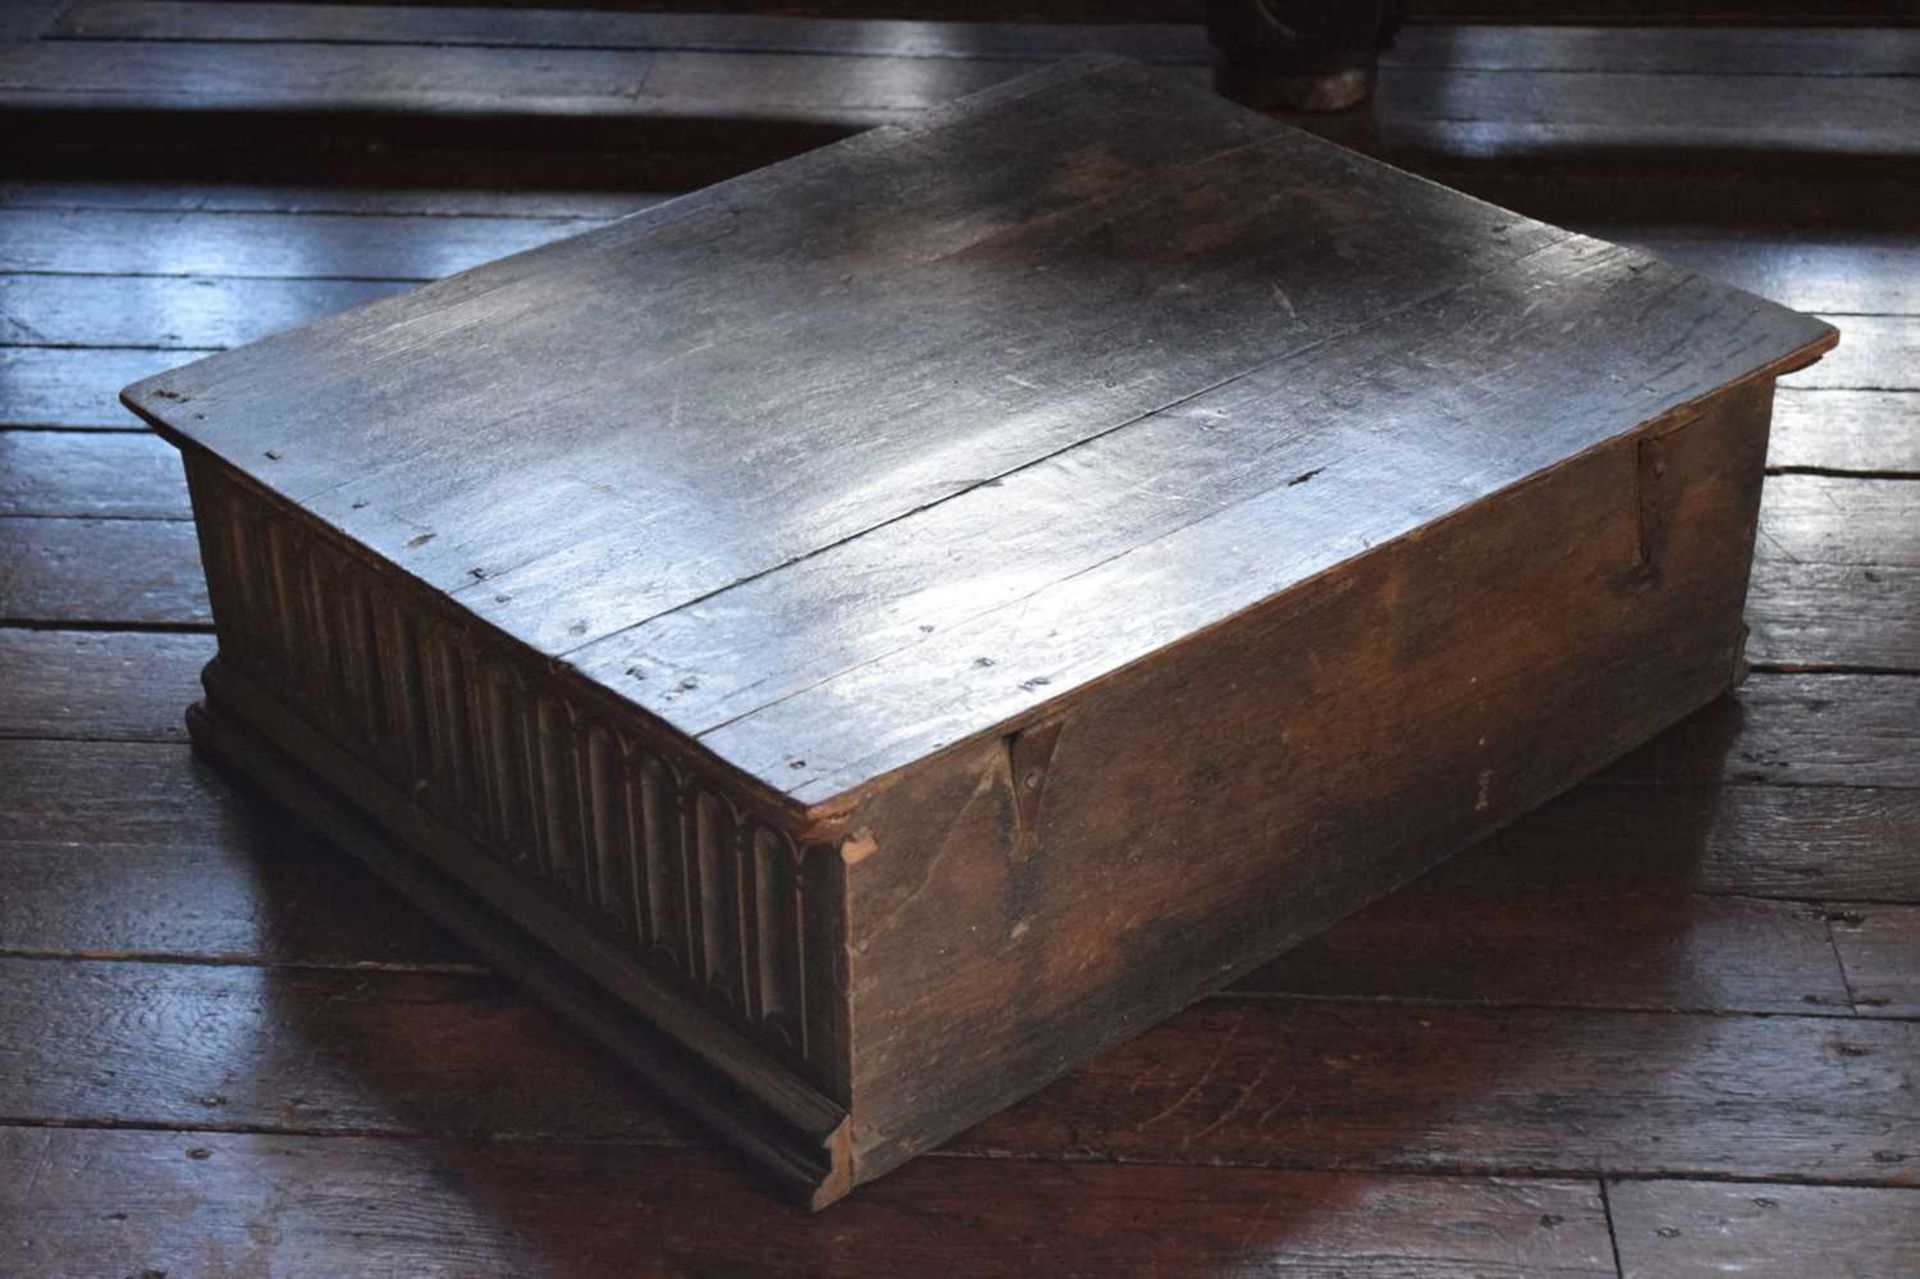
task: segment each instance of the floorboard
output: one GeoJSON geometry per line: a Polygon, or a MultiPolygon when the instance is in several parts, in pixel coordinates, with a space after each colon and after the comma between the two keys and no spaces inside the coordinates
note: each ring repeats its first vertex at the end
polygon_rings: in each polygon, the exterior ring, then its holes
{"type": "Polygon", "coordinates": [[[1768,461],[1772,467],[1920,477],[1920,390],[1869,391],[1780,389],[1776,394],[1768,461]]]}
{"type": "Polygon", "coordinates": [[[0,426],[78,430],[125,431],[146,429],[117,399],[119,388],[170,369],[207,351],[98,348],[28,348],[0,346],[0,426]]]}
{"type": "Polygon", "coordinates": [[[0,737],[94,740],[185,741],[184,708],[199,698],[199,671],[216,651],[212,635],[116,631],[96,632],[0,628],[0,737]]]}
{"type": "Polygon", "coordinates": [[[118,627],[210,627],[212,621],[192,523],[183,521],[51,518],[0,516],[0,624],[68,625],[85,624],[118,627]]]}
{"type": "Polygon", "coordinates": [[[603,219],[465,216],[446,219],[414,215],[92,210],[60,211],[0,207],[0,272],[114,275],[261,277],[418,281],[434,279],[603,224],[603,219]]]}
{"type": "Polygon", "coordinates": [[[1879,904],[1840,905],[1830,909],[1835,946],[1843,967],[1853,1002],[1864,1014],[1920,1018],[1920,906],[1879,904]]]}
{"type": "Polygon", "coordinates": [[[1920,312],[1920,242],[1908,233],[1851,231],[1819,234],[1690,227],[1651,227],[1635,224],[1592,223],[1574,227],[1583,232],[1639,247],[1663,259],[1801,310],[1831,313],[1889,312],[1908,314],[1920,312]]]}
{"type": "Polygon", "coordinates": [[[1199,1168],[1133,1168],[937,1159],[921,1160],[823,1217],[809,1218],[774,1201],[733,1162],[712,1152],[548,1143],[425,1141],[242,1134],[0,1129],[0,1203],[26,1239],[13,1253],[45,1279],[121,1274],[128,1259],[173,1275],[257,1270],[292,1277],[381,1274],[472,1279],[537,1275],[750,1276],[781,1272],[858,1278],[875,1274],[1007,1276],[1330,1276],[1330,1264],[1349,1277],[1578,1276],[1601,1279],[1615,1274],[1600,1190],[1595,1182],[1421,1178],[1199,1168]]]}
{"type": "MultiPolygon", "coordinates": [[[[1742,1175],[1899,1185],[1920,1144],[1910,1079],[1920,1021],[1528,1009],[1228,996],[1200,1003],[952,1141],[949,1151],[971,1155],[1232,1166],[1450,1173],[1742,1175]]],[[[643,1145],[706,1143],[607,1060],[492,978],[461,974],[0,958],[0,1017],[35,1020],[37,1036],[0,1062],[0,1088],[17,1120],[45,1123],[462,1137],[536,1137],[643,1145]]]]}
{"type": "Polygon", "coordinates": [[[191,516],[179,453],[157,436],[149,433],[98,434],[64,431],[0,431],[0,515],[70,516],[145,519],[179,519],[191,516]]]}
{"type": "MultiPolygon", "coordinates": [[[[401,291],[409,285],[392,281],[81,276],[71,275],[0,275],[0,342],[18,346],[112,346],[191,351],[242,344],[352,306],[401,291]]],[[[175,357],[174,365],[193,358],[188,354],[175,357]]]]}
{"type": "MultiPolygon", "coordinates": [[[[366,43],[826,54],[873,57],[1048,60],[1077,53],[1103,53],[1152,62],[1206,64],[1211,53],[1197,20],[1166,25],[824,20],[765,14],[504,11],[488,8],[256,4],[179,0],[79,0],[47,33],[65,39],[366,43]]],[[[1383,60],[1388,67],[1455,67],[1479,69],[1843,76],[1910,74],[1920,51],[1920,36],[1904,31],[1734,29],[1730,31],[1447,24],[1408,27],[1383,60]]]]}
{"type": "Polygon", "coordinates": [[[63,180],[0,180],[0,209],[348,215],[566,219],[609,219],[626,215],[671,197],[671,193],[618,190],[499,190],[395,186],[273,185],[256,182],[206,183],[63,180]]]}
{"type": "Polygon", "coordinates": [[[1920,569],[1902,566],[1791,562],[1770,558],[1755,563],[1746,612],[1749,629],[1747,660],[1770,669],[1920,672],[1920,569]]]}
{"type": "Polygon", "coordinates": [[[1829,1186],[1753,1185],[1654,1180],[1610,1183],[1606,1188],[1624,1279],[1721,1279],[1730,1273],[1753,1279],[1799,1279],[1807,1275],[1854,1276],[1894,1276],[1912,1272],[1913,1257],[1920,1256],[1920,1189],[1879,1189],[1829,1186]]]}
{"type": "Polygon", "coordinates": [[[1505,1009],[1295,1000],[1216,999],[1140,1036],[961,1137],[948,1148],[971,1153],[1071,1150],[1096,1159],[1440,1171],[1603,1170],[1613,1173],[1813,1178],[1901,1185],[1920,1144],[1920,1117],[1911,1092],[1920,1022],[1505,1009]]]}

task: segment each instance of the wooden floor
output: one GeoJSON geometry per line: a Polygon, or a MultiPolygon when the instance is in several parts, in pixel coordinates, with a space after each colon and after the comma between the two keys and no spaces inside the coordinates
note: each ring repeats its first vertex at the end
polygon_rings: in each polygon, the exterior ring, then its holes
{"type": "Polygon", "coordinates": [[[720,173],[916,111],[1073,49],[1108,48],[1204,73],[1193,28],[1145,25],[1091,29],[124,0],[28,1],[0,24],[0,386],[0,1274],[25,1276],[831,1274],[1920,1275],[1920,198],[1920,41],[1915,32],[1412,27],[1366,112],[1305,124],[1532,214],[1634,243],[1835,321],[1842,347],[1781,388],[1750,610],[1754,672],[1743,688],[1547,809],[1280,961],[816,1218],[798,1212],[355,868],[192,758],[180,718],[214,644],[178,464],[113,401],[121,384],[209,351],[586,227],[720,173]]]}

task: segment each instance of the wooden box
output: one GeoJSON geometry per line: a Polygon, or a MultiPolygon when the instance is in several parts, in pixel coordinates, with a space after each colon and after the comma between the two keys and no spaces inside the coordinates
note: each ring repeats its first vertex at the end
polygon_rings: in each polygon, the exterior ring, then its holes
{"type": "Polygon", "coordinates": [[[195,738],[353,850],[815,1205],[831,1201],[1260,963],[1595,770],[1736,682],[1773,379],[1834,342],[1827,325],[1640,255],[1522,218],[1323,143],[1156,71],[1077,62],[654,208],[614,225],[138,383],[125,400],[183,450],[220,639],[195,738]]]}

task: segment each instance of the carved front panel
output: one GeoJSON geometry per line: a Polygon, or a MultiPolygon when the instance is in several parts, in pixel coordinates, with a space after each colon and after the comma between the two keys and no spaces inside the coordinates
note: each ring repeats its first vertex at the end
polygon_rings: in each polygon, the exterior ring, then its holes
{"type": "Polygon", "coordinates": [[[425,587],[379,571],[232,480],[214,464],[189,456],[188,468],[223,661],[249,674],[550,901],[783,1056],[827,1080],[841,1075],[832,1032],[835,991],[820,926],[810,924],[805,858],[788,833],[734,800],[715,780],[666,757],[596,701],[568,688],[533,655],[473,624],[425,587]]]}

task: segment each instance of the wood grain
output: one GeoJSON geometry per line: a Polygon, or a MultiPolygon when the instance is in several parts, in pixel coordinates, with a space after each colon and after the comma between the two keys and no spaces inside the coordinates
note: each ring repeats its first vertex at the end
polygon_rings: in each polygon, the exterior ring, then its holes
{"type": "Polygon", "coordinates": [[[1843,328],[1842,342],[1816,365],[1781,379],[1781,389],[1912,391],[1920,387],[1920,316],[1877,315],[1850,315],[1836,321],[1843,328]]]}
{"type": "MultiPolygon", "coordinates": [[[[1667,1168],[1746,1176],[1745,1143],[1762,1151],[1754,1176],[1800,1175],[1837,1076],[1819,1051],[1746,1032],[1752,1018],[1722,1017],[1717,1048],[1690,1033],[1710,1019],[1558,1008],[1602,996],[1635,1008],[1753,1004],[1782,1012],[1798,988],[1825,1001],[1812,941],[1830,929],[1868,1014],[1894,1015],[1911,997],[1911,902],[1920,901],[1920,817],[1909,704],[1898,680],[1764,675],[1611,779],[1579,788],[1334,934],[1283,987],[1442,1001],[1394,1006],[1402,1036],[1337,1028],[1302,1042],[1304,1100],[1272,1114],[1287,1142],[1240,1138],[1232,1156],[1429,1167],[1471,1147],[1480,1170],[1517,1156],[1592,1176],[1594,1148],[1639,1146],[1654,1174],[1608,1185],[1622,1274],[1899,1274],[1914,1251],[1912,1189],[1671,1181],[1667,1168]],[[1453,1000],[1545,1001],[1537,1014],[1488,1013],[1472,1031],[1450,1020],[1453,1000]],[[1351,1134],[1343,1104],[1398,1077],[1401,1091],[1351,1134]],[[1388,1042],[1391,1071],[1341,1057],[1388,1042]],[[1359,944],[1369,935],[1405,945],[1398,965],[1359,944]],[[1421,1019],[1459,1052],[1411,1039],[1421,1019]],[[1565,1067],[1513,1065],[1541,1046],[1565,1067]],[[1367,980],[1331,964],[1358,951],[1367,980]],[[1478,1145],[1458,1135],[1483,1120],[1494,1133],[1478,1145]],[[1372,1081],[1337,1091],[1342,1066],[1372,1081]]],[[[29,1223],[23,1265],[38,1275],[271,1268],[284,1273],[760,1273],[776,1265],[813,1272],[1144,1273],[1613,1273],[1593,1184],[1183,1166],[923,1159],[818,1220],[778,1209],[729,1159],[681,1147],[28,1128],[0,1130],[0,1213],[29,1223]]],[[[0,740],[0,949],[315,965],[461,963],[410,910],[168,743],[0,740]]],[[[1849,274],[1862,265],[1897,266],[1912,184],[1845,169],[1857,94],[1788,135],[1769,111],[1794,98],[1769,85],[1755,94],[1762,125],[1797,153],[1742,157],[1753,178],[1716,171],[1725,132],[1686,102],[1668,99],[1665,139],[1636,102],[1611,127],[1596,113],[1557,151],[1617,172],[1527,171],[1551,132],[1476,120],[1435,123],[1423,163],[1549,222],[1624,216],[1713,271],[1862,311],[1912,310],[1905,276],[1849,274]],[[1471,167],[1481,135],[1504,149],[1489,169],[1471,167]],[[1687,182],[1644,180],[1681,163],[1687,182]]],[[[1803,562],[1763,558],[1749,602],[1754,660],[1912,670],[1914,570],[1875,561],[1874,545],[1905,546],[1899,506],[1833,510],[1804,488],[1806,532],[1783,534],[1803,562]]],[[[1620,69],[1841,77],[1910,64],[1909,32],[1487,31],[1412,28],[1390,63],[1591,73],[1620,69]]],[[[1920,473],[1910,321],[1845,315],[1843,347],[1775,398],[1773,466],[1886,475],[1920,473]]],[[[164,736],[175,723],[206,645],[0,636],[0,732],[77,732],[164,736]]],[[[619,193],[182,185],[176,171],[210,156],[176,157],[171,183],[0,183],[0,207],[564,218],[621,213],[619,193]]],[[[1244,1048],[1227,999],[1209,1026],[1151,1064],[1194,1090],[1142,1085],[1170,1114],[1144,1126],[1128,1158],[1196,1158],[1267,1116],[1296,1058],[1244,1048]]],[[[0,434],[0,504],[12,515],[178,515],[177,495],[142,436],[104,437],[119,452],[88,454],[71,436],[0,434]]],[[[0,425],[127,430],[113,389],[191,358],[192,352],[0,347],[0,425]]],[[[424,1078],[446,1021],[431,1001],[423,1023],[376,992],[345,997],[392,1011],[332,1022],[379,1033],[315,1046],[328,1095],[377,1118],[424,1078]]],[[[1845,1007],[1820,1001],[1777,1023],[1820,1026],[1856,1093],[1880,1098],[1879,1169],[1913,1168],[1911,1087],[1884,1089],[1912,1042],[1848,1038],[1845,1007]]],[[[955,28],[601,14],[593,22],[705,22],[713,40],[897,40],[888,53],[964,57],[975,26],[955,28]]],[[[83,5],[127,19],[268,22],[265,5],[83,5]]],[[[306,993],[252,1021],[203,1009],[203,1049],[230,1033],[298,1034],[306,993]]],[[[258,237],[209,229],[188,244],[229,245],[239,266],[292,262],[262,217],[258,237]]],[[[497,36],[521,23],[417,9],[388,9],[378,20],[497,36]]],[[[1834,1128],[1845,1167],[1873,1137],[1870,1106],[1840,1104],[1834,1128]]],[[[148,1073],[135,1022],[102,1033],[107,1068],[148,1073]]],[[[322,226],[313,271],[380,261],[322,226]]],[[[72,250],[151,265],[167,250],[125,238],[72,250]]],[[[1114,1146],[1111,1107],[1097,1107],[1073,1156],[1114,1146]]],[[[479,1048],[455,1030],[456,1088],[478,1088],[479,1048]]],[[[106,600],[144,562],[89,564],[106,600]]],[[[568,159],[553,171],[571,182],[622,170],[568,159]]],[[[286,20],[341,23],[342,10],[302,4],[286,20]]],[[[160,1076],[180,1085],[220,1052],[217,1046],[160,1076]]],[[[77,1077],[93,1067],[83,1034],[69,1059],[77,1077]]],[[[996,56],[1032,57],[1019,29],[996,56]]]]}
{"type": "Polygon", "coordinates": [[[1910,789],[1920,785],[1920,753],[1913,748],[1920,731],[1920,682],[1899,675],[1754,675],[1732,693],[1663,734],[1599,775],[1602,780],[1637,784],[1684,785],[1764,782],[1785,785],[1890,786],[1910,789]]]}
{"type": "Polygon", "coordinates": [[[1748,660],[1774,668],[1796,670],[1842,669],[1920,672],[1920,570],[1906,566],[1799,563],[1766,558],[1756,563],[1746,612],[1751,629],[1748,646],[1748,660]]]}
{"type": "Polygon", "coordinates": [[[159,350],[22,348],[0,346],[0,426],[145,432],[143,424],[117,401],[117,388],[131,379],[152,376],[204,352],[159,350]]]}
{"type": "Polygon", "coordinates": [[[166,741],[185,741],[182,711],[199,697],[199,670],[215,653],[211,635],[0,629],[0,737],[166,741]]]}
{"type": "Polygon", "coordinates": [[[1412,1170],[1560,1170],[1849,1179],[1880,1184],[1907,1184],[1920,1142],[1920,1113],[1912,1102],[1912,1067],[1920,1048],[1920,1023],[1797,1017],[1733,1017],[1463,1008],[1219,998],[1155,1028],[956,1139],[951,1148],[976,1153],[1069,1149],[1092,1159],[1412,1170]]]}
{"type": "Polygon", "coordinates": [[[87,210],[81,211],[25,210],[0,206],[0,272],[69,273],[108,275],[260,277],[419,281],[437,278],[600,225],[602,218],[420,216],[358,212],[349,214],[87,210]]]}
{"type": "Polygon", "coordinates": [[[621,51],[547,51],[532,57],[510,51],[467,48],[343,48],[326,45],[269,46],[247,51],[243,57],[219,46],[177,45],[138,41],[87,43],[50,40],[6,47],[0,54],[0,93],[30,93],[40,107],[106,106],[118,109],[199,104],[257,110],[264,107],[316,108],[341,113],[357,111],[488,112],[510,102],[521,112],[628,111],[651,66],[647,55],[621,51]]]}
{"type": "Polygon", "coordinates": [[[1800,390],[1782,389],[1776,396],[1769,460],[1772,466],[1902,475],[1910,478],[1920,474],[1920,391],[1906,390],[1892,391],[1800,390]]]}
{"type": "Polygon", "coordinates": [[[1920,486],[1905,480],[1857,479],[1810,475],[1777,475],[1766,481],[1755,558],[1795,564],[1861,565],[1906,568],[1920,567],[1920,486]]]}
{"type": "Polygon", "coordinates": [[[1828,909],[1834,940],[1854,1003],[1861,1012],[1876,1016],[1920,1018],[1920,906],[1906,905],[1841,903],[1828,909]]]}
{"type": "MultiPolygon", "coordinates": [[[[1615,1172],[1841,1178],[1900,1185],[1920,1132],[1908,1095],[1919,1023],[1825,1018],[1424,1008],[1369,1003],[1230,998],[1210,1001],[1113,1051],[950,1144],[957,1153],[1341,1170],[1615,1172]]],[[[459,975],[0,958],[0,999],[10,1019],[32,1016],[44,1030],[0,1067],[14,1117],[44,1122],[457,1136],[544,1136],[653,1145],[691,1141],[682,1127],[603,1058],[489,979],[459,975]]]]}
{"type": "Polygon", "coordinates": [[[113,625],[210,627],[212,619],[192,525],[186,521],[51,518],[0,516],[0,623],[70,624],[106,622],[113,625]]]}
{"type": "Polygon", "coordinates": [[[1777,230],[1647,226],[1641,223],[1589,223],[1576,228],[1588,234],[1633,245],[1666,260],[1798,309],[1834,313],[1874,312],[1910,314],[1920,310],[1920,246],[1909,233],[1897,230],[1784,234],[1777,230]]]}
{"type": "Polygon", "coordinates": [[[412,216],[605,220],[630,214],[676,194],[646,191],[543,189],[512,190],[411,185],[375,186],[247,181],[220,184],[168,181],[131,182],[78,179],[0,180],[0,209],[348,215],[407,215],[412,216]]]}
{"type": "Polygon", "coordinates": [[[11,1130],[0,1133],[0,1205],[26,1238],[20,1261],[47,1279],[81,1279],[128,1269],[189,1275],[210,1255],[238,1272],[257,1263],[289,1278],[395,1272],[439,1279],[550,1275],[962,1274],[984,1276],[1328,1276],[1330,1264],[1349,1277],[1612,1276],[1611,1249],[1597,1187],[1590,1182],[1488,1181],[1184,1168],[1120,1168],[944,1159],[925,1161],[860,1195],[827,1217],[808,1217],[774,1201],[733,1163],[710,1152],[580,1144],[335,1139],[249,1134],[11,1130]]]}
{"type": "MultiPolygon", "coordinates": [[[[1672,897],[1695,893],[1809,901],[1840,899],[1899,901],[1920,899],[1920,867],[1902,853],[1920,833],[1920,792],[1909,789],[1752,784],[1615,784],[1602,779],[1584,784],[1495,835],[1448,867],[1446,882],[1461,893],[1495,898],[1505,885],[1550,884],[1569,901],[1672,897]]],[[[1696,749],[1723,751],[1735,742],[1739,718],[1724,704],[1700,713],[1720,729],[1718,737],[1696,738],[1696,749]]],[[[1693,735],[1691,723],[1673,733],[1693,735]]],[[[1523,973],[1501,980],[1529,981],[1523,973]]]]}
{"type": "Polygon", "coordinates": [[[1885,1279],[1911,1272],[1913,1257],[1920,1254],[1920,1190],[1788,1185],[1741,1185],[1659,1180],[1611,1182],[1607,1189],[1622,1277],[1633,1279],[1717,1279],[1731,1272],[1759,1279],[1789,1279],[1813,1273],[1851,1279],[1885,1279]]]}
{"type": "Polygon", "coordinates": [[[0,951],[14,954],[186,958],[210,961],[318,966],[470,966],[472,958],[391,891],[304,827],[199,761],[183,746],[14,740],[0,742],[0,951]]]}
{"type": "MultiPolygon", "coordinates": [[[[375,281],[28,275],[0,275],[0,341],[16,346],[137,346],[190,352],[248,342],[405,289],[405,282],[375,281]]],[[[179,364],[194,357],[184,353],[160,364],[179,364]]]]}
{"type": "Polygon", "coordinates": [[[1235,984],[1238,992],[1460,1001],[1473,1003],[1797,1013],[1822,1010],[1851,1012],[1847,986],[1834,962],[1825,912],[1819,906],[1662,893],[1656,881],[1610,897],[1564,888],[1549,875],[1573,848],[1547,846],[1525,870],[1510,858],[1500,864],[1517,872],[1502,882],[1472,864],[1472,851],[1309,941],[1235,984]]]}
{"type": "MultiPolygon", "coordinates": [[[[491,8],[299,6],[186,0],[79,0],[50,32],[58,38],[224,41],[309,41],[522,47],[632,48],[839,54],[854,56],[1050,59],[1077,53],[1104,53],[1152,62],[1205,64],[1210,53],[1191,10],[1169,24],[952,22],[788,17],[783,15],[514,11],[491,8]]],[[[1904,74],[1917,50],[1910,32],[1648,29],[1521,26],[1440,27],[1415,25],[1405,29],[1383,60],[1385,67],[1438,66],[1499,70],[1640,71],[1736,74],[1845,75],[1904,74]]]]}
{"type": "Polygon", "coordinates": [[[221,1129],[238,1126],[296,1131],[495,1136],[569,1135],[575,1138],[652,1144],[686,1141],[685,1128],[613,1064],[493,978],[448,974],[0,958],[0,1007],[10,1024],[31,1020],[39,1032],[0,1065],[10,1118],[103,1124],[221,1129]]]}
{"type": "Polygon", "coordinates": [[[191,517],[178,453],[151,433],[91,434],[63,431],[0,431],[0,515],[181,519],[191,517]]]}

